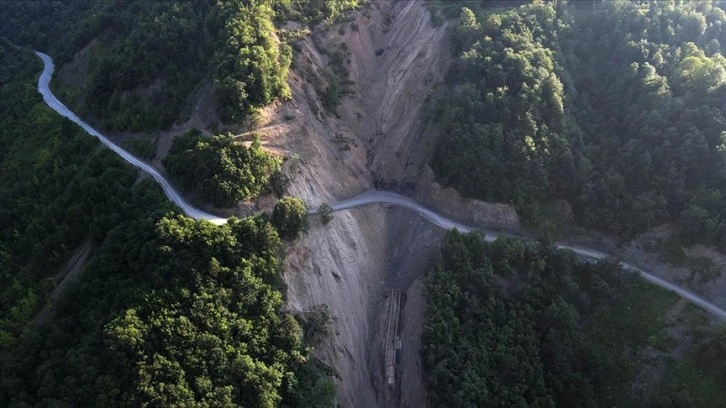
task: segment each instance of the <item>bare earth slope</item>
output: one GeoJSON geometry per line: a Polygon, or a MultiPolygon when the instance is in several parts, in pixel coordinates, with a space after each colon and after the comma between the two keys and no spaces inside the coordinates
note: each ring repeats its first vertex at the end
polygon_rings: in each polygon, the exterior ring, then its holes
{"type": "MultiPolygon", "coordinates": [[[[426,142],[416,133],[422,107],[431,88],[444,75],[450,56],[447,47],[447,26],[433,27],[423,1],[371,0],[371,5],[352,14],[352,20],[337,26],[321,29],[296,44],[296,59],[288,77],[293,96],[292,101],[276,103],[263,111],[257,127],[265,147],[289,157],[285,165],[292,178],[289,193],[316,205],[335,202],[374,187],[377,181],[415,183],[425,159],[426,142]],[[345,49],[345,66],[352,82],[350,95],[343,97],[335,112],[323,108],[323,93],[330,80],[330,52],[334,49],[345,49]]],[[[421,245],[435,245],[436,228],[428,226],[415,230],[429,235],[426,240],[406,231],[415,216],[396,216],[373,207],[349,212],[339,212],[327,227],[314,220],[308,233],[290,246],[285,258],[288,308],[294,311],[306,311],[319,304],[327,304],[334,319],[330,337],[317,347],[316,354],[337,372],[339,402],[345,407],[399,406],[398,386],[391,391],[382,381],[382,347],[378,331],[388,291],[395,282],[397,289],[406,290],[425,267],[422,262],[397,266],[387,265],[393,252],[404,259],[421,245]],[[398,269],[405,269],[405,285],[396,280],[398,269]]],[[[208,128],[211,104],[208,86],[203,86],[191,97],[194,101],[191,120],[160,136],[156,157],[163,156],[173,136],[190,127],[208,128]]],[[[88,69],[81,54],[74,62],[59,69],[61,83],[72,88],[88,69]]],[[[420,371],[404,367],[406,389],[417,394],[421,389],[420,371]]],[[[415,330],[421,319],[407,320],[404,314],[402,330],[415,330]]],[[[415,306],[420,316],[422,302],[407,302],[404,295],[403,314],[415,306]]],[[[414,346],[405,350],[415,359],[414,346]]]]}
{"type": "MultiPolygon", "coordinates": [[[[316,205],[335,202],[374,187],[376,179],[415,181],[415,166],[424,158],[416,126],[427,94],[444,73],[449,55],[446,46],[447,26],[433,27],[423,2],[380,0],[353,14],[352,22],[317,32],[301,41],[289,80],[294,100],[276,106],[263,114],[262,132],[265,146],[294,157],[286,163],[293,178],[289,193],[316,205]],[[335,112],[325,111],[321,100],[328,78],[330,49],[346,49],[346,65],[353,93],[342,99],[335,112]]],[[[327,227],[313,218],[309,232],[291,245],[285,258],[288,306],[292,311],[306,311],[319,304],[327,304],[333,317],[331,336],[316,347],[316,354],[337,372],[339,403],[345,407],[401,406],[400,386],[389,388],[384,382],[381,328],[385,323],[386,296],[392,288],[407,290],[427,265],[422,262],[404,265],[395,263],[394,259],[408,257],[426,244],[429,254],[437,236],[436,227],[420,226],[415,230],[427,237],[412,234],[408,228],[424,221],[400,211],[382,213],[375,207],[338,212],[327,227]]],[[[406,393],[422,391],[420,369],[413,344],[402,359],[406,393]]],[[[410,321],[403,315],[405,333],[415,333],[421,317],[410,321]]],[[[416,303],[402,303],[403,314],[415,306],[421,315],[420,289],[414,297],[416,303]]]]}
{"type": "Polygon", "coordinates": [[[377,177],[385,182],[411,180],[421,157],[423,144],[417,132],[422,107],[435,82],[440,80],[446,71],[450,54],[447,49],[447,27],[432,28],[429,14],[421,2],[411,1],[399,1],[394,4],[380,1],[373,9],[372,18],[361,21],[361,30],[348,32],[343,37],[351,51],[349,70],[354,84],[355,95],[344,100],[338,111],[342,120],[353,134],[364,143],[367,150],[370,167],[377,177]]]}
{"type": "MultiPolygon", "coordinates": [[[[334,203],[376,186],[412,194],[419,181],[428,186],[432,185],[426,164],[427,152],[435,142],[431,135],[421,137],[422,110],[435,84],[441,81],[450,61],[448,24],[435,28],[423,1],[374,0],[364,9],[353,13],[349,22],[315,32],[296,45],[296,58],[289,78],[294,100],[276,106],[264,113],[261,128],[265,146],[295,158],[287,162],[288,172],[294,176],[290,192],[313,204],[334,203]],[[343,53],[351,91],[332,112],[322,102],[333,69],[330,57],[336,52],[343,53]]],[[[285,260],[289,308],[294,311],[306,311],[318,304],[327,304],[334,319],[331,337],[316,348],[316,354],[338,373],[338,397],[342,407],[374,407],[425,406],[418,349],[424,304],[421,284],[414,285],[428,265],[429,258],[442,235],[441,230],[413,214],[395,210],[381,214],[379,209],[367,208],[349,212],[338,212],[327,227],[314,220],[309,232],[291,246],[285,260]],[[384,370],[386,312],[392,288],[402,292],[399,332],[402,348],[399,353],[395,385],[386,384],[384,370]]],[[[508,206],[464,200],[434,186],[421,189],[417,196],[439,211],[465,216],[463,221],[514,229],[519,225],[516,213],[508,206]]]]}

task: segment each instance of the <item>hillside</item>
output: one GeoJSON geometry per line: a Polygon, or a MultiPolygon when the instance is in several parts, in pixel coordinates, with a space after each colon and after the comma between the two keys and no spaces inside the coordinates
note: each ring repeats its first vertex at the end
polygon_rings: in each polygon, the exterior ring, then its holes
{"type": "Polygon", "coordinates": [[[457,33],[457,61],[452,67],[447,85],[451,90],[441,97],[435,108],[441,137],[431,161],[438,180],[473,198],[512,203],[528,225],[548,223],[555,228],[556,207],[568,207],[576,225],[627,239],[665,223],[675,225],[677,240],[686,245],[701,243],[724,250],[724,210],[723,98],[726,63],[722,55],[724,6],[722,2],[598,2],[570,7],[562,3],[537,3],[511,10],[475,13],[466,7],[461,13],[457,33]]]}
{"type": "Polygon", "coordinates": [[[0,19],[4,22],[0,35],[20,45],[32,47],[53,55],[62,66],[59,84],[64,96],[78,112],[95,120],[106,130],[131,131],[167,130],[172,124],[190,119],[193,92],[212,82],[215,108],[208,111],[214,115],[206,119],[206,126],[240,122],[277,98],[289,96],[286,78],[291,56],[291,48],[277,38],[275,24],[292,18],[311,24],[327,19],[332,21],[344,10],[355,6],[359,1],[272,1],[190,2],[102,1],[85,0],[52,2],[6,2],[0,10],[0,19]]]}
{"type": "Polygon", "coordinates": [[[0,119],[6,132],[0,136],[0,330],[0,406],[134,406],[395,407],[521,405],[544,406],[718,406],[722,401],[724,339],[720,322],[672,294],[637,279],[609,261],[593,264],[553,248],[553,240],[568,239],[618,256],[725,308],[726,260],[722,253],[722,89],[721,24],[726,18],[720,3],[578,2],[501,1],[311,0],[168,2],[83,0],[50,2],[8,2],[0,6],[0,119]],[[197,207],[230,220],[220,226],[188,218],[166,200],[158,186],[43,104],[33,82],[41,67],[28,48],[48,52],[58,63],[52,90],[80,116],[151,165],[197,207]],[[376,188],[401,193],[460,223],[539,238],[539,242],[510,239],[486,244],[476,235],[449,234],[400,205],[374,205],[307,216],[312,211],[376,188]]]}
{"type": "Polygon", "coordinates": [[[277,232],[264,216],[230,220],[224,227],[184,217],[166,201],[156,183],[138,178],[137,172],[67,119],[61,118],[41,101],[34,87],[38,58],[30,52],[15,48],[3,40],[0,50],[2,54],[2,122],[11,132],[3,137],[0,185],[2,231],[0,245],[2,279],[0,334],[0,406],[44,405],[63,406],[273,406],[303,407],[334,404],[335,394],[328,372],[306,349],[301,328],[294,316],[284,311],[277,255],[281,242],[277,232]]]}
{"type": "Polygon", "coordinates": [[[426,274],[427,307],[422,340],[422,352],[426,373],[425,377],[431,405],[481,406],[588,407],[624,406],[633,407],[719,407],[726,401],[722,386],[724,361],[726,357],[726,330],[706,326],[707,314],[688,305],[684,301],[621,270],[615,262],[583,263],[571,254],[538,243],[502,238],[488,245],[476,234],[463,235],[453,232],[446,236],[438,259],[426,274]]]}

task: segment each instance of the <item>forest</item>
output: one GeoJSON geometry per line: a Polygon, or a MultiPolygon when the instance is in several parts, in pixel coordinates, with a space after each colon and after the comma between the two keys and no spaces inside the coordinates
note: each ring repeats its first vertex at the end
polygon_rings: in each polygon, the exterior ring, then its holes
{"type": "MultiPolygon", "coordinates": [[[[282,243],[276,229],[264,214],[217,226],[185,217],[166,200],[160,188],[150,180],[137,178],[139,173],[71,122],[59,116],[43,103],[34,83],[41,68],[38,58],[26,49],[20,49],[0,38],[0,117],[3,129],[0,145],[0,406],[168,406],[331,407],[337,404],[330,370],[313,358],[297,317],[282,311],[283,293],[279,255],[282,243]],[[57,279],[72,254],[85,246],[91,248],[84,266],[58,286],[57,279]]],[[[288,235],[295,223],[280,223],[288,235]]]]}
{"type": "Polygon", "coordinates": [[[547,221],[554,202],[565,201],[571,208],[577,225],[626,238],[665,222],[674,225],[682,244],[704,243],[726,250],[726,208],[723,204],[726,191],[725,121],[726,67],[721,44],[726,44],[726,13],[720,1],[661,1],[537,2],[506,10],[488,10],[476,2],[464,2],[472,8],[461,8],[453,47],[456,58],[447,77],[446,90],[432,108],[442,137],[430,160],[438,179],[471,197],[514,204],[525,222],[534,225],[547,221]]]}
{"type": "MultiPolygon", "coordinates": [[[[429,403],[435,407],[611,407],[719,407],[726,403],[722,385],[726,378],[726,330],[693,329],[694,336],[674,340],[662,319],[663,310],[677,301],[676,297],[645,283],[631,274],[621,270],[616,262],[604,261],[594,264],[580,261],[571,253],[556,250],[536,242],[502,238],[488,245],[478,234],[463,235],[455,231],[447,235],[442,246],[439,260],[430,268],[425,277],[427,305],[422,342],[422,355],[429,403]],[[657,371],[662,357],[668,365],[668,371],[657,371]],[[649,387],[637,388],[644,375],[649,387]]],[[[700,319],[696,313],[688,315],[693,322],[700,319]]]]}
{"type": "MultiPolygon", "coordinates": [[[[229,207],[244,199],[254,198],[265,192],[270,192],[274,189],[271,181],[285,179],[281,174],[280,159],[262,149],[259,139],[254,139],[250,146],[246,147],[239,142],[235,142],[231,134],[219,135],[210,138],[201,135],[199,131],[193,130],[174,139],[172,146],[162,163],[175,183],[205,202],[220,207],[229,207]]],[[[276,190],[280,191],[284,186],[278,185],[276,190]]]]}
{"type": "MultiPolygon", "coordinates": [[[[232,219],[222,227],[184,217],[164,197],[160,189],[71,122],[59,116],[43,103],[34,83],[43,66],[28,49],[40,49],[53,56],[58,67],[82,65],[78,86],[53,86],[73,109],[107,131],[161,131],[189,117],[189,97],[202,83],[212,83],[220,120],[238,123],[252,116],[257,109],[288,94],[286,79],[292,49],[277,37],[278,26],[292,19],[310,25],[335,22],[345,10],[359,6],[359,0],[284,0],[181,2],[72,0],[68,1],[4,2],[0,11],[0,221],[0,406],[165,406],[337,407],[333,372],[313,356],[309,337],[326,327],[302,330],[308,318],[284,312],[281,262],[282,238],[292,239],[306,227],[306,208],[298,198],[283,198],[275,208],[272,221],[264,214],[245,219],[232,219]],[[82,260],[74,268],[70,262],[78,255],[82,260]]],[[[176,140],[164,163],[173,179],[199,200],[223,207],[266,192],[283,193],[285,180],[278,158],[263,151],[256,140],[248,148],[224,135],[206,138],[193,131],[176,140]]]]}
{"type": "Polygon", "coordinates": [[[43,51],[54,57],[59,66],[80,59],[87,68],[77,86],[61,87],[62,95],[81,116],[91,118],[108,131],[146,131],[167,129],[177,122],[184,122],[191,113],[190,95],[206,82],[212,81],[219,119],[224,123],[239,123],[277,98],[289,97],[287,71],[292,59],[292,47],[278,39],[275,26],[293,20],[312,25],[322,22],[332,23],[345,11],[360,5],[362,0],[296,0],[214,1],[72,0],[52,1],[6,1],[0,9],[0,35],[20,45],[43,51]]]}

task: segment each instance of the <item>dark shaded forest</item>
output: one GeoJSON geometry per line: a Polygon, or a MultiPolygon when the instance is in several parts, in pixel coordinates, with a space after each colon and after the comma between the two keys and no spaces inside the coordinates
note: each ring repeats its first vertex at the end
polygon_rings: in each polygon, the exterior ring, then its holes
{"type": "Polygon", "coordinates": [[[487,10],[470,1],[475,10],[461,8],[454,50],[457,56],[449,74],[446,95],[440,98],[434,110],[442,133],[441,141],[433,156],[432,165],[439,180],[474,198],[512,203],[526,222],[534,225],[547,220],[548,209],[555,200],[565,200],[571,207],[577,224],[627,238],[664,222],[677,226],[679,239],[685,244],[704,243],[726,249],[726,157],[724,152],[726,61],[722,55],[722,43],[726,44],[726,13],[720,1],[670,1],[538,2],[509,10],[487,10]]]}
{"type": "MultiPolygon", "coordinates": [[[[676,301],[675,297],[621,270],[616,262],[583,263],[570,253],[542,246],[538,243],[503,238],[487,245],[477,234],[462,235],[453,231],[445,238],[439,261],[428,271],[425,281],[427,304],[422,347],[428,398],[433,407],[608,407],[613,406],[644,407],[719,407],[726,403],[723,387],[726,352],[726,331],[713,332],[696,329],[692,340],[674,340],[664,329],[662,318],[664,308],[676,301]],[[662,353],[669,366],[667,373],[650,368],[662,353]],[[635,387],[647,370],[656,370],[646,374],[649,390],[635,387]],[[681,348],[674,359],[670,353],[679,343],[681,348]],[[696,379],[688,376],[698,372],[696,379]]],[[[697,321],[697,314],[688,318],[697,321]]]]}

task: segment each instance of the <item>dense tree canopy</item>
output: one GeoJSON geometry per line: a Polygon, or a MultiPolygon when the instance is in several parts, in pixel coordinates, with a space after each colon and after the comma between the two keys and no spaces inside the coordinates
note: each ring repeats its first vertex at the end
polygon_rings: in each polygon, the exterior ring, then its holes
{"type": "Polygon", "coordinates": [[[0,40],[0,120],[5,131],[0,136],[0,371],[0,406],[158,406],[333,407],[337,404],[329,370],[313,359],[302,340],[302,332],[293,316],[282,311],[282,291],[278,257],[280,242],[276,229],[263,216],[231,221],[221,227],[179,215],[152,180],[138,180],[138,172],[79,128],[44,105],[35,87],[40,61],[33,54],[0,40]],[[64,265],[85,241],[90,251],[86,262],[58,285],[64,265]]]}
{"type": "Polygon", "coordinates": [[[331,23],[341,18],[345,11],[356,8],[367,2],[367,0],[275,0],[274,5],[280,19],[285,20],[301,21],[310,24],[314,24],[323,21],[327,23],[331,23]]]}
{"type": "Polygon", "coordinates": [[[256,108],[270,103],[277,97],[290,97],[289,90],[286,82],[288,69],[292,59],[292,50],[288,45],[278,46],[272,21],[274,13],[270,2],[259,2],[219,2],[218,6],[225,22],[221,33],[222,43],[217,47],[213,61],[215,83],[221,118],[226,121],[237,121],[256,108]]]}
{"type": "Polygon", "coordinates": [[[428,308],[422,343],[430,398],[434,406],[486,406],[581,407],[594,406],[595,391],[602,376],[615,374],[603,359],[603,351],[587,341],[581,327],[584,317],[606,297],[611,286],[618,287],[617,278],[602,268],[576,264],[573,257],[512,240],[498,241],[489,246],[477,235],[464,236],[454,233],[448,235],[442,249],[442,259],[427,273],[426,284],[428,308]]]}
{"type": "Polygon", "coordinates": [[[52,286],[52,270],[58,270],[73,250],[89,237],[97,240],[103,237],[110,226],[117,223],[126,209],[121,197],[130,195],[136,177],[133,171],[120,165],[121,160],[108,150],[96,151],[98,143],[74,125],[43,104],[33,79],[41,68],[38,58],[29,52],[20,52],[3,40],[0,44],[0,123],[3,130],[0,139],[0,308],[0,348],[12,345],[27,327],[27,322],[44,302],[46,294],[52,286]]]}
{"type": "Polygon", "coordinates": [[[239,122],[252,112],[279,97],[288,97],[287,73],[292,57],[291,47],[278,40],[273,22],[283,23],[290,19],[312,24],[322,20],[334,21],[346,10],[358,6],[360,0],[259,0],[209,1],[73,0],[43,1],[6,1],[0,9],[0,36],[6,36],[17,43],[45,51],[55,57],[60,67],[73,60],[82,67],[75,75],[84,75],[88,78],[73,78],[71,87],[60,91],[85,116],[90,115],[107,127],[116,130],[148,130],[169,128],[174,121],[186,119],[190,112],[190,94],[204,81],[213,79],[219,117],[226,122],[239,122]]]}
{"type": "Polygon", "coordinates": [[[271,217],[271,221],[279,232],[282,237],[289,239],[295,239],[299,233],[305,231],[308,226],[308,213],[306,205],[300,198],[294,197],[283,197],[275,206],[271,217]]]}
{"type": "Polygon", "coordinates": [[[0,397],[3,404],[25,402],[65,403],[75,406],[167,406],[171,405],[276,407],[280,402],[285,389],[294,387],[299,380],[295,373],[308,359],[302,345],[301,332],[293,317],[280,311],[282,303],[276,255],[279,238],[270,224],[261,218],[232,221],[221,227],[168,213],[142,218],[113,227],[84,273],[84,278],[56,305],[59,316],[53,325],[31,333],[5,361],[0,397]]]}
{"type": "Polygon", "coordinates": [[[436,153],[433,165],[444,183],[453,183],[467,195],[493,200],[505,197],[515,203],[520,211],[532,213],[524,216],[537,217],[536,204],[549,194],[550,186],[546,170],[550,157],[549,152],[566,143],[561,135],[564,120],[563,101],[563,86],[556,72],[556,66],[550,45],[558,23],[553,9],[541,6],[533,9],[531,19],[526,19],[522,13],[495,14],[481,24],[475,21],[470,9],[462,9],[462,23],[458,30],[461,46],[466,50],[451,74],[452,78],[471,78],[461,84],[457,83],[442,106],[441,120],[445,125],[446,136],[436,153]],[[537,22],[537,29],[532,29],[530,21],[537,22]]]}
{"type": "Polygon", "coordinates": [[[680,334],[677,341],[670,340],[661,322],[665,306],[675,303],[677,299],[621,270],[616,262],[581,263],[573,254],[513,239],[500,239],[491,244],[485,243],[479,235],[451,232],[445,238],[440,258],[428,271],[425,280],[427,306],[422,339],[422,353],[427,394],[432,407],[604,407],[617,406],[640,407],[718,407],[726,403],[726,393],[722,393],[724,350],[724,333],[698,330],[690,339],[680,334]],[[691,379],[681,374],[695,368],[699,374],[691,379]],[[663,352],[668,363],[657,363],[663,352]]]}
{"type": "Polygon", "coordinates": [[[568,200],[580,225],[627,236],[663,222],[675,222],[684,242],[706,242],[725,248],[726,229],[723,196],[726,186],[726,159],[724,148],[726,61],[721,53],[726,15],[720,2],[609,2],[578,4],[578,10],[564,2],[538,2],[511,10],[483,13],[478,16],[463,8],[457,33],[458,58],[450,74],[450,90],[437,104],[443,136],[431,162],[440,181],[455,186],[468,196],[513,203],[528,222],[537,223],[543,213],[543,203],[557,199],[568,200]]]}
{"type": "Polygon", "coordinates": [[[205,201],[220,207],[229,207],[241,200],[255,197],[270,187],[270,177],[280,170],[280,159],[262,149],[259,139],[255,139],[248,148],[235,141],[231,135],[220,135],[209,138],[203,136],[197,131],[192,131],[175,139],[171,148],[163,163],[172,179],[185,189],[196,194],[205,201]]]}

